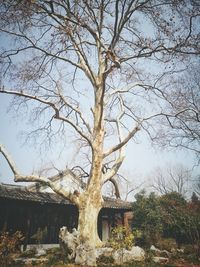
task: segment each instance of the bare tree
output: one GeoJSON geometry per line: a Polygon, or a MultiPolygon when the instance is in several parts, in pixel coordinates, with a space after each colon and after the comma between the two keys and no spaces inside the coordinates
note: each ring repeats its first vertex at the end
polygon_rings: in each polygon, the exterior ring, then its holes
{"type": "Polygon", "coordinates": [[[195,180],[194,178],[194,184],[193,189],[194,193],[196,193],[199,198],[200,196],[200,176],[199,174],[196,178],[195,180]]]}
{"type": "Polygon", "coordinates": [[[126,175],[118,173],[116,174],[114,178],[109,182],[111,183],[106,183],[102,189],[103,189],[103,194],[106,196],[120,198],[126,201],[128,200],[132,201],[133,200],[133,196],[138,192],[141,191],[141,188],[144,187],[145,182],[141,179],[141,176],[134,174],[135,175],[126,173],[126,175]]]}
{"type": "Polygon", "coordinates": [[[152,186],[155,190],[161,194],[165,194],[173,192],[176,192],[184,196],[187,196],[191,189],[190,187],[192,184],[192,178],[191,171],[180,164],[172,166],[173,165],[168,165],[165,169],[157,168],[155,170],[151,176],[152,181],[153,185],[152,186]]]}
{"type": "Polygon", "coordinates": [[[189,66],[184,73],[171,75],[171,83],[167,86],[171,89],[167,97],[169,101],[168,110],[170,114],[176,114],[175,116],[171,116],[165,117],[160,118],[160,123],[162,126],[155,139],[159,144],[171,146],[176,148],[180,147],[195,152],[197,159],[198,164],[200,160],[200,81],[199,72],[200,64],[199,66],[199,59],[189,66]],[[172,127],[167,127],[170,125],[172,127]]]}
{"type": "MultiPolygon", "coordinates": [[[[151,136],[151,131],[156,129],[156,125],[152,123],[154,118],[161,116],[167,118],[177,115],[166,111],[167,96],[166,91],[170,89],[159,79],[164,75],[169,84],[171,72],[168,70],[173,66],[173,72],[178,72],[198,55],[200,50],[198,28],[200,9],[198,1],[190,0],[149,0],[113,1],[107,0],[89,1],[70,1],[59,0],[46,1],[34,0],[8,1],[1,1],[0,10],[0,28],[2,40],[0,49],[1,63],[1,75],[2,79],[0,93],[14,96],[11,108],[15,109],[24,108],[24,114],[30,113],[31,123],[36,126],[32,132],[32,136],[42,135],[46,141],[52,141],[57,135],[61,138],[69,137],[67,133],[72,132],[77,140],[82,143],[82,155],[88,163],[87,168],[86,188],[79,194],[74,194],[67,188],[60,188],[47,177],[43,177],[36,175],[23,175],[18,171],[4,147],[0,148],[12,171],[16,182],[23,181],[39,182],[48,185],[57,193],[75,203],[79,210],[79,219],[78,228],[82,242],[87,240],[93,245],[99,245],[100,241],[97,232],[97,217],[103,203],[101,189],[103,185],[114,178],[123,162],[125,155],[125,145],[143,130],[151,136]]],[[[64,170],[60,175],[64,175],[69,170],[64,170]]]]}

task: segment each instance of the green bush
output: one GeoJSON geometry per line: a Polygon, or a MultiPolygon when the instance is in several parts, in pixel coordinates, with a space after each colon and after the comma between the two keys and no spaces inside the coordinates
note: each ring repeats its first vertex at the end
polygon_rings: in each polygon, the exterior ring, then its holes
{"type": "Polygon", "coordinates": [[[159,199],[154,193],[152,193],[148,196],[146,196],[145,191],[141,192],[135,196],[136,200],[133,205],[133,211],[134,215],[133,226],[132,224],[133,229],[138,230],[142,233],[140,237],[136,239],[136,244],[141,246],[148,247],[153,244],[156,244],[161,237],[163,232],[163,228],[161,210],[159,199]]]}
{"type": "Polygon", "coordinates": [[[175,239],[171,238],[161,238],[156,245],[159,249],[164,250],[171,251],[173,249],[177,249],[177,244],[175,239]]]}
{"type": "Polygon", "coordinates": [[[192,200],[187,202],[182,195],[176,192],[172,192],[161,196],[157,196],[153,193],[146,195],[144,190],[135,196],[136,200],[133,204],[133,210],[134,216],[133,225],[133,229],[140,230],[142,234],[141,238],[135,240],[136,244],[148,248],[151,244],[156,245],[162,248],[162,245],[166,247],[170,247],[171,245],[176,248],[176,244],[167,244],[167,241],[165,241],[166,244],[162,244],[162,238],[166,238],[169,240],[174,239],[179,247],[182,244],[192,244],[196,254],[200,256],[200,202],[197,197],[193,195],[192,200]]]}

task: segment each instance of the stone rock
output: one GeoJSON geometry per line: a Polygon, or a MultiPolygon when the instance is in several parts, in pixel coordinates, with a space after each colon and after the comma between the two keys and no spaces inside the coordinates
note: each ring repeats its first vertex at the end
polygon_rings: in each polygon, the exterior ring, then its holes
{"type": "Polygon", "coordinates": [[[84,246],[81,244],[76,248],[76,252],[75,263],[78,264],[84,264],[85,266],[86,260],[86,255],[84,246]]]}
{"type": "Polygon", "coordinates": [[[113,248],[107,247],[103,247],[101,248],[97,248],[96,251],[97,258],[101,257],[99,256],[112,257],[113,252],[113,248]]]}
{"type": "Polygon", "coordinates": [[[37,247],[35,256],[38,257],[46,255],[46,250],[43,248],[38,248],[37,247]]]}
{"type": "Polygon", "coordinates": [[[161,257],[171,257],[171,253],[166,250],[161,250],[157,248],[153,245],[150,247],[150,249],[154,254],[155,255],[161,257]]]}
{"type": "Polygon", "coordinates": [[[137,246],[133,246],[131,250],[121,249],[118,250],[113,253],[113,258],[115,263],[118,264],[122,264],[127,263],[133,261],[143,261],[145,258],[145,251],[141,248],[137,246]]]}
{"type": "Polygon", "coordinates": [[[182,254],[184,253],[184,249],[177,249],[175,250],[179,253],[183,253],[182,254]]]}
{"type": "Polygon", "coordinates": [[[89,244],[87,242],[83,244],[81,244],[76,248],[76,252],[75,263],[78,264],[86,266],[96,266],[96,252],[95,247],[93,247],[89,244]]]}
{"type": "Polygon", "coordinates": [[[156,252],[160,253],[160,250],[153,245],[151,245],[150,250],[156,252]]]}
{"type": "Polygon", "coordinates": [[[76,249],[79,244],[79,242],[78,233],[76,229],[73,229],[71,234],[67,229],[67,227],[63,226],[64,227],[60,228],[59,234],[60,244],[63,249],[67,251],[67,256],[69,260],[75,259],[76,251],[76,249]]]}
{"type": "Polygon", "coordinates": [[[133,260],[138,261],[143,261],[145,258],[145,251],[141,248],[138,246],[133,246],[131,250],[132,256],[133,256],[133,260]]]}
{"type": "Polygon", "coordinates": [[[46,258],[38,258],[40,259],[36,258],[17,258],[13,260],[15,261],[14,262],[18,263],[19,264],[23,264],[22,266],[26,265],[30,266],[31,264],[31,267],[34,263],[34,265],[39,264],[43,264],[47,262],[49,260],[46,258]]]}
{"type": "Polygon", "coordinates": [[[71,234],[67,229],[67,227],[63,227],[61,228],[60,229],[59,236],[61,248],[66,253],[69,260],[74,260],[76,264],[91,266],[96,266],[96,252],[95,247],[92,247],[89,243],[85,242],[80,244],[79,235],[76,229],[73,229],[71,234]]]}
{"type": "Polygon", "coordinates": [[[168,258],[164,257],[153,257],[153,261],[156,263],[166,263],[170,260],[168,258]]]}

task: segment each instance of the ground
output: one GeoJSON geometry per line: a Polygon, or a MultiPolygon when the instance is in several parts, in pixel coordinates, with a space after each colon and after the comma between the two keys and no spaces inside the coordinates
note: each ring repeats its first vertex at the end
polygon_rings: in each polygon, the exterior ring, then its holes
{"type": "MultiPolygon", "coordinates": [[[[36,257],[29,250],[29,252],[13,254],[6,258],[0,260],[0,267],[25,267],[23,266],[30,267],[81,267],[79,266],[74,264],[68,263],[65,257],[62,253],[59,248],[49,249],[47,255],[38,257],[39,258],[36,259],[40,261],[35,261],[36,257]],[[16,259],[23,259],[21,258],[26,259],[26,262],[20,261],[16,261],[16,259]]],[[[184,254],[182,258],[171,259],[168,263],[164,264],[154,263],[150,258],[150,257],[144,262],[135,262],[128,264],[122,266],[124,267],[200,267],[200,259],[191,255],[190,256],[190,257],[184,259],[184,254]]],[[[100,262],[98,262],[98,267],[117,267],[110,262],[108,260],[106,263],[100,262]]]]}

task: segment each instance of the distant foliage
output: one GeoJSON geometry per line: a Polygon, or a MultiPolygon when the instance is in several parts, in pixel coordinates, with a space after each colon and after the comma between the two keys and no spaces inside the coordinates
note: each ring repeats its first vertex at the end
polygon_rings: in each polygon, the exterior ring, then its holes
{"type": "Polygon", "coordinates": [[[138,230],[142,232],[141,236],[139,237],[137,241],[140,245],[147,246],[157,243],[161,236],[163,232],[162,216],[161,212],[161,208],[159,200],[154,193],[152,193],[147,197],[145,194],[145,190],[135,196],[136,200],[133,205],[134,216],[133,225],[133,229],[138,230]]]}
{"type": "Polygon", "coordinates": [[[175,239],[178,245],[185,244],[192,244],[197,254],[200,254],[200,202],[198,199],[198,197],[193,195],[191,201],[186,201],[182,195],[176,192],[172,192],[161,196],[157,196],[153,193],[147,196],[144,191],[143,191],[136,195],[136,201],[133,205],[134,218],[133,223],[133,229],[141,230],[142,235],[139,240],[140,244],[148,247],[153,244],[159,244],[162,238],[168,238],[175,239]]]}
{"type": "Polygon", "coordinates": [[[179,244],[188,242],[186,233],[187,211],[187,203],[183,196],[178,193],[174,192],[163,195],[159,199],[162,208],[161,213],[162,211],[162,216],[163,230],[164,228],[163,234],[165,237],[174,238],[177,242],[179,244]]]}

